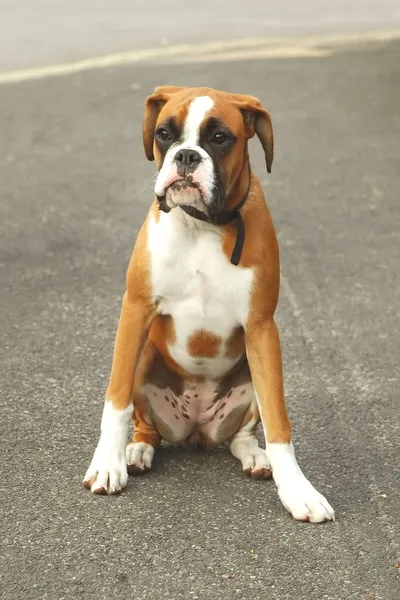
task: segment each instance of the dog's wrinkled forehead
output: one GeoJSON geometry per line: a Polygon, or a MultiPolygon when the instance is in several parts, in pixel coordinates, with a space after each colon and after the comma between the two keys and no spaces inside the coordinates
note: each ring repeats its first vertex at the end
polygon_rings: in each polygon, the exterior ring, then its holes
{"type": "Polygon", "coordinates": [[[240,112],[234,105],[230,103],[228,98],[216,98],[215,95],[204,93],[196,96],[192,95],[176,94],[169,99],[160,112],[157,121],[157,126],[167,125],[175,129],[180,139],[185,141],[188,145],[195,145],[199,144],[202,133],[211,125],[219,125],[224,126],[235,134],[243,127],[243,121],[240,112]]]}

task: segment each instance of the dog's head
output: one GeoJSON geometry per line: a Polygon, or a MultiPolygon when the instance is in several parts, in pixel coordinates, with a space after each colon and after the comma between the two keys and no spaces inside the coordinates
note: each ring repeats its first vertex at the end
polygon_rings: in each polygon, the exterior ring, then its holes
{"type": "Polygon", "coordinates": [[[170,208],[181,205],[190,205],[208,214],[216,214],[226,206],[226,202],[240,181],[248,160],[247,141],[257,134],[264,149],[267,169],[270,173],[273,157],[273,134],[270,116],[256,97],[232,94],[207,88],[184,88],[164,86],[156,88],[153,94],[147,98],[144,118],[143,137],[146,156],[150,160],[156,160],[159,170],[155,188],[156,195],[170,208]]]}

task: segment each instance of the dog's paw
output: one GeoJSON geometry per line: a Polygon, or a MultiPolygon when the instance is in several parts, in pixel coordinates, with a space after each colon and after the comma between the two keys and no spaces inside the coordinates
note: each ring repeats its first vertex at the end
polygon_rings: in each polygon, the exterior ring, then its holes
{"type": "Polygon", "coordinates": [[[330,520],[335,520],[335,514],[333,509],[323,495],[318,492],[305,478],[299,478],[278,488],[278,493],[281,500],[286,509],[292,514],[295,519],[302,521],[308,521],[314,523],[318,523],[330,520]]]}
{"type": "Polygon", "coordinates": [[[242,455],[241,459],[243,470],[246,475],[254,479],[271,479],[272,474],[265,451],[261,448],[257,447],[250,450],[242,455]]]}
{"type": "Polygon", "coordinates": [[[105,495],[108,494],[116,494],[120,493],[127,483],[128,477],[126,459],[124,450],[107,445],[100,442],[96,450],[90,466],[83,480],[83,485],[93,493],[105,495]]]}
{"type": "Polygon", "coordinates": [[[152,462],[154,454],[154,447],[144,442],[137,442],[135,443],[130,443],[126,448],[126,452],[127,468],[129,475],[134,475],[141,474],[151,469],[152,462]]]}
{"type": "Polygon", "coordinates": [[[230,446],[230,450],[234,456],[241,461],[243,470],[246,475],[255,479],[269,479],[272,475],[270,465],[265,450],[259,447],[256,437],[252,434],[239,434],[232,439],[230,446]]]}

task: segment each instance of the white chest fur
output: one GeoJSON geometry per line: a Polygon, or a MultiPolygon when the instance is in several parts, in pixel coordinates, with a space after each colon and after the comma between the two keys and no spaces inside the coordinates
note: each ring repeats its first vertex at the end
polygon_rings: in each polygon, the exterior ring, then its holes
{"type": "Polygon", "coordinates": [[[172,357],[188,372],[212,378],[218,377],[227,372],[234,362],[231,358],[224,356],[224,342],[229,336],[234,328],[246,324],[249,307],[249,297],[253,276],[252,269],[233,266],[223,253],[221,245],[221,233],[218,227],[209,225],[193,219],[177,208],[166,214],[161,211],[159,221],[150,220],[148,234],[148,243],[151,259],[153,295],[159,302],[158,313],[171,315],[174,321],[176,341],[169,349],[172,357]],[[215,358],[192,357],[188,351],[188,339],[197,331],[202,329],[213,333],[222,339],[221,351],[215,358]]]}

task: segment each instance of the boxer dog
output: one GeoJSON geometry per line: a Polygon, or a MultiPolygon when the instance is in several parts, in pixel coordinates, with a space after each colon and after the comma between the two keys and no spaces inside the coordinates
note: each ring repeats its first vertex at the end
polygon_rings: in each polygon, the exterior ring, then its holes
{"type": "Polygon", "coordinates": [[[144,150],[149,161],[155,160],[158,168],[154,201],[138,235],[127,272],[126,287],[101,425],[101,436],[83,484],[95,494],[117,494],[126,486],[129,474],[143,473],[151,468],[154,453],[162,439],[172,443],[218,444],[229,441],[230,452],[240,461],[245,474],[257,479],[273,476],[282,504],[297,520],[315,522],[334,520],[334,511],[327,501],[304,476],[296,460],[291,439],[291,428],[285,405],[280,344],[274,313],[277,305],[280,280],[279,252],[275,231],[260,183],[250,168],[248,142],[256,133],[264,149],[267,169],[270,173],[273,159],[273,134],[270,116],[256,97],[222,92],[208,88],[158,87],[146,101],[143,131],[144,150]],[[260,419],[265,433],[266,450],[259,447],[255,432],[260,419]],[[133,441],[127,445],[128,427],[133,416],[133,441]]]}

